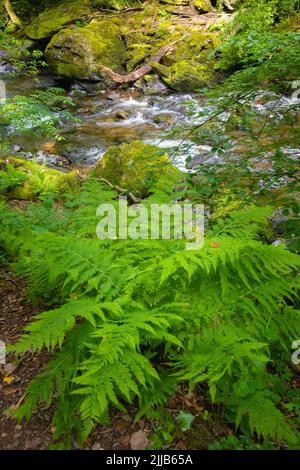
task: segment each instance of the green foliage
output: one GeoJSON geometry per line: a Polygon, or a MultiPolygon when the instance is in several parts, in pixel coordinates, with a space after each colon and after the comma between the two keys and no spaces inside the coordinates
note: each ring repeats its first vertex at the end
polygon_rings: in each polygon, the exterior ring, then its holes
{"type": "Polygon", "coordinates": [[[37,90],[29,96],[15,96],[6,100],[0,107],[0,124],[7,126],[16,133],[30,133],[34,132],[43,135],[51,136],[58,140],[62,138],[58,128],[60,124],[61,120],[74,120],[71,112],[65,109],[61,112],[61,107],[74,106],[72,99],[63,95],[64,90],[59,88],[49,88],[45,91],[37,90]]]}
{"type": "Polygon", "coordinates": [[[178,415],[176,419],[178,422],[180,427],[183,432],[190,430],[192,426],[192,424],[195,418],[191,413],[188,413],[181,411],[178,415]]]}
{"type": "Polygon", "coordinates": [[[22,184],[26,179],[26,175],[16,170],[14,166],[12,164],[8,164],[6,167],[6,171],[5,172],[1,170],[0,171],[0,194],[2,194],[22,184]]]}
{"type": "Polygon", "coordinates": [[[238,437],[232,435],[225,438],[220,439],[219,441],[215,441],[214,443],[209,445],[209,450],[276,450],[273,444],[267,441],[266,440],[263,444],[257,443],[250,439],[246,436],[242,436],[238,437]]]}
{"type": "Polygon", "coordinates": [[[21,74],[31,76],[36,76],[38,73],[40,68],[45,66],[46,64],[43,58],[43,52],[38,49],[32,50],[32,42],[26,39],[19,39],[6,32],[1,29],[1,22],[0,24],[0,40],[1,48],[5,54],[7,63],[8,61],[13,68],[11,75],[16,74],[21,74]]]}
{"type": "MultiPolygon", "coordinates": [[[[65,438],[65,445],[69,447],[71,432],[76,429],[81,445],[97,423],[107,423],[111,406],[123,410],[127,403],[138,405],[137,419],[144,415],[162,418],[156,414],[176,390],[177,383],[189,381],[191,388],[202,382],[207,383],[211,400],[224,406],[228,419],[250,436],[255,435],[294,446],[298,439],[295,425],[279,409],[280,393],[275,391],[279,378],[268,368],[278,353],[283,351],[285,364],[289,361],[289,350],[292,340],[300,335],[299,312],[293,306],[297,298],[299,258],[281,246],[275,247],[263,243],[259,236],[265,232],[272,210],[252,207],[232,214],[223,224],[220,220],[211,226],[204,248],[198,251],[185,251],[182,241],[133,241],[127,240],[101,241],[96,238],[92,219],[101,200],[115,204],[115,194],[104,187],[95,177],[85,182],[81,192],[67,201],[67,218],[62,217],[62,208],[50,204],[51,222],[36,222],[42,219],[36,213],[45,210],[45,204],[25,213],[3,210],[3,239],[15,237],[14,252],[17,259],[14,270],[28,281],[30,298],[50,307],[32,322],[14,348],[17,353],[47,349],[54,354],[45,371],[28,386],[26,400],[15,413],[17,419],[28,418],[42,404],[48,406],[54,402],[56,410],[53,422],[56,428],[55,439],[65,438]]],[[[158,442],[168,441],[170,437],[161,435],[158,442]]]]}

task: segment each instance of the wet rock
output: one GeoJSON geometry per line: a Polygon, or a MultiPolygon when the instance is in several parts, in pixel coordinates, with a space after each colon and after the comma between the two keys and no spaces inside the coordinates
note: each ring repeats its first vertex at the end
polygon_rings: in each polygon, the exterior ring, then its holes
{"type": "Polygon", "coordinates": [[[142,87],[143,93],[146,95],[155,95],[163,93],[165,93],[168,91],[168,87],[163,82],[160,78],[154,75],[146,75],[144,78],[144,84],[142,87]]]}
{"type": "Polygon", "coordinates": [[[68,163],[64,158],[58,155],[52,154],[41,150],[37,152],[35,156],[35,160],[37,163],[44,164],[49,164],[57,166],[62,166],[68,163]]]}
{"type": "Polygon", "coordinates": [[[83,97],[87,95],[87,92],[81,89],[76,89],[72,90],[69,94],[69,96],[76,98],[78,98],[83,97]]]}
{"type": "Polygon", "coordinates": [[[115,114],[115,118],[118,120],[124,120],[128,117],[128,113],[126,111],[122,110],[118,110],[115,114]]]}
{"type": "Polygon", "coordinates": [[[116,93],[110,93],[106,95],[106,98],[111,101],[115,101],[119,99],[119,95],[116,93]]]}
{"type": "Polygon", "coordinates": [[[53,8],[47,9],[39,15],[37,17],[26,29],[26,33],[28,37],[34,40],[39,40],[51,37],[55,33],[65,26],[77,20],[82,20],[86,19],[90,16],[91,12],[89,8],[89,0],[71,0],[53,8]]]}
{"type": "Polygon", "coordinates": [[[93,20],[85,27],[72,26],[62,30],[54,36],[47,47],[45,52],[46,58],[51,69],[58,75],[80,79],[108,80],[107,77],[103,77],[99,65],[105,65],[117,72],[123,72],[122,66],[124,59],[125,47],[120,38],[120,21],[116,18],[99,20],[93,20]]]}
{"type": "Polygon", "coordinates": [[[174,123],[175,119],[171,114],[167,113],[161,113],[163,114],[156,115],[153,119],[154,123],[159,124],[164,124],[171,125],[174,123]]]}

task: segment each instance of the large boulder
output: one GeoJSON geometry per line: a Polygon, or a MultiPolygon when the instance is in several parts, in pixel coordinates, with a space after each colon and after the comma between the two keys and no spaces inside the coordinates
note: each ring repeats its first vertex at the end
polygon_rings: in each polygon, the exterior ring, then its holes
{"type": "Polygon", "coordinates": [[[129,144],[123,144],[119,146],[114,146],[109,149],[98,163],[96,169],[97,175],[103,177],[113,184],[133,192],[137,196],[144,197],[156,189],[160,189],[167,192],[172,190],[182,173],[173,166],[171,161],[165,151],[155,146],[144,143],[140,141],[134,141],[129,144]]]}
{"type": "Polygon", "coordinates": [[[80,79],[102,79],[102,74],[99,65],[105,65],[117,72],[123,72],[123,63],[125,51],[125,47],[120,37],[120,21],[116,18],[109,18],[111,19],[92,20],[88,25],[83,27],[73,26],[63,29],[53,37],[46,49],[45,53],[47,61],[51,69],[57,74],[63,76],[80,79]]]}
{"type": "Polygon", "coordinates": [[[49,38],[63,27],[79,20],[85,20],[90,16],[91,12],[89,8],[89,0],[72,0],[63,3],[56,7],[47,9],[35,18],[33,22],[26,28],[26,33],[28,37],[34,40],[39,40],[49,38]]]}
{"type": "Polygon", "coordinates": [[[74,171],[66,173],[37,163],[20,158],[12,157],[4,160],[0,160],[0,178],[2,173],[4,175],[13,167],[15,171],[20,175],[15,186],[10,189],[8,196],[13,199],[30,200],[35,200],[48,194],[60,194],[68,192],[75,192],[79,186],[79,180],[78,173],[74,171]]]}
{"type": "Polygon", "coordinates": [[[215,73],[212,61],[209,60],[209,55],[219,43],[216,33],[212,32],[191,29],[186,38],[179,42],[174,51],[169,55],[164,57],[161,64],[155,64],[154,69],[162,78],[165,83],[172,89],[180,92],[195,91],[204,87],[212,83],[215,78],[215,73]]]}

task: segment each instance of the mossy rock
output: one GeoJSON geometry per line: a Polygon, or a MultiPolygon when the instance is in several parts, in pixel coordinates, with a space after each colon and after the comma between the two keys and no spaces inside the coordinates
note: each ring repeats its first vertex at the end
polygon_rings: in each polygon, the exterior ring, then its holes
{"type": "Polygon", "coordinates": [[[87,26],[83,27],[73,26],[62,30],[53,37],[46,49],[45,53],[48,64],[53,71],[57,74],[63,76],[80,79],[97,79],[102,78],[99,65],[105,65],[117,72],[122,72],[124,71],[122,66],[125,52],[125,47],[120,38],[120,21],[116,18],[99,20],[92,20],[87,26]]]}
{"type": "Polygon", "coordinates": [[[21,184],[12,189],[9,193],[10,198],[25,200],[34,200],[47,194],[62,194],[68,192],[75,192],[79,186],[78,172],[74,171],[67,173],[62,172],[34,162],[15,157],[11,157],[5,160],[0,160],[1,166],[5,168],[6,165],[12,165],[18,173],[25,176],[25,177],[21,184]]]}
{"type": "Polygon", "coordinates": [[[196,8],[198,10],[205,13],[210,12],[212,9],[212,5],[210,0],[193,0],[193,4],[196,8]]]}
{"type": "Polygon", "coordinates": [[[215,74],[213,61],[208,60],[209,55],[219,43],[218,37],[215,32],[201,31],[192,29],[188,37],[179,43],[174,51],[163,59],[161,64],[155,64],[153,68],[156,73],[161,76],[164,82],[172,89],[180,92],[195,91],[209,85],[215,81],[215,74]]]}
{"type": "Polygon", "coordinates": [[[192,60],[182,60],[169,67],[166,67],[160,64],[154,64],[153,69],[171,89],[179,92],[196,91],[211,84],[215,79],[214,69],[209,64],[200,64],[196,61],[192,60]]]}
{"type": "Polygon", "coordinates": [[[140,141],[134,141],[129,144],[123,144],[119,146],[114,146],[109,149],[98,163],[96,169],[97,175],[105,178],[113,184],[133,192],[136,196],[145,197],[154,190],[159,189],[167,192],[171,192],[176,183],[181,176],[181,172],[173,166],[171,161],[167,154],[161,149],[155,146],[144,143],[140,141]]]}
{"type": "Polygon", "coordinates": [[[80,20],[85,20],[90,16],[91,12],[89,8],[89,0],[79,0],[73,1],[71,0],[53,8],[47,9],[39,15],[37,17],[26,29],[26,33],[28,37],[34,40],[39,40],[48,38],[65,26],[73,22],[80,20]]]}
{"type": "Polygon", "coordinates": [[[174,51],[163,58],[162,64],[168,66],[183,60],[193,60],[202,63],[206,61],[209,55],[216,47],[220,45],[220,41],[217,32],[212,32],[205,30],[192,29],[185,31],[179,31],[179,38],[187,34],[187,37],[178,43],[174,51]]]}

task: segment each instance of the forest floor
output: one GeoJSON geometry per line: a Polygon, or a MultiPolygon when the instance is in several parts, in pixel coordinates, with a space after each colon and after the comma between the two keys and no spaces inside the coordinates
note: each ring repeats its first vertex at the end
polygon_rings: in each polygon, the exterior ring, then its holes
{"type": "MultiPolygon", "coordinates": [[[[0,366],[0,450],[46,450],[51,443],[51,438],[54,431],[51,422],[54,409],[47,407],[35,412],[30,422],[17,423],[8,414],[6,409],[18,407],[24,401],[26,385],[38,374],[42,372],[49,357],[48,352],[44,351],[39,354],[26,353],[21,360],[8,355],[5,365],[0,366]]],[[[86,443],[85,449],[98,450],[111,450],[144,449],[147,445],[156,442],[161,445],[162,436],[166,429],[156,429],[156,423],[142,418],[138,423],[134,423],[134,408],[130,408],[127,415],[116,410],[112,413],[109,426],[98,426],[91,435],[86,443]]],[[[174,430],[172,443],[165,443],[167,448],[182,450],[197,448],[206,449],[211,442],[231,433],[229,429],[210,413],[203,414],[206,409],[206,402],[199,396],[189,395],[187,390],[182,389],[169,403],[169,411],[174,417],[174,423],[177,413],[184,408],[196,416],[192,431],[183,432],[179,429],[174,430]]],[[[0,338],[8,345],[16,341],[25,326],[36,315],[41,312],[43,308],[32,305],[26,294],[26,286],[23,281],[14,277],[11,272],[4,268],[0,269],[0,338]]],[[[72,443],[74,449],[79,447],[75,437],[72,443]]]]}

